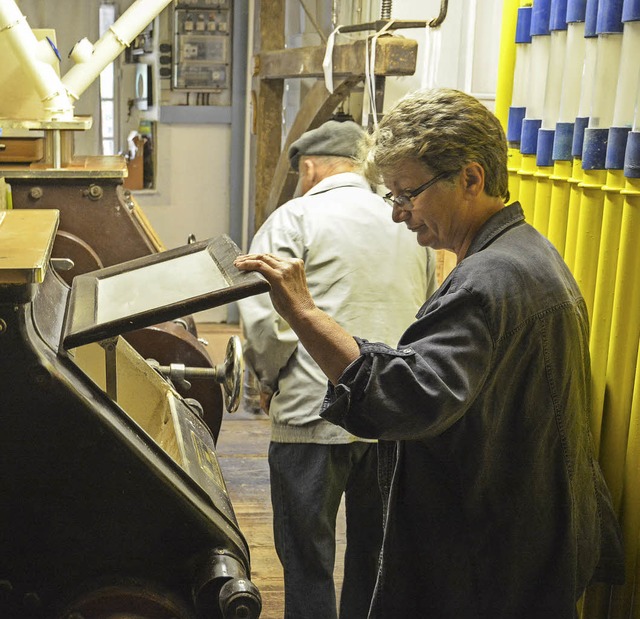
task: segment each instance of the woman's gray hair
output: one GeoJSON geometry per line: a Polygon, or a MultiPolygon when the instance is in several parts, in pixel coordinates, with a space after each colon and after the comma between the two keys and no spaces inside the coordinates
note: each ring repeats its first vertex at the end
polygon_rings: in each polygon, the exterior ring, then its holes
{"type": "Polygon", "coordinates": [[[382,118],[377,129],[363,144],[366,177],[373,183],[380,183],[383,176],[394,175],[400,171],[407,160],[418,160],[433,174],[448,172],[453,176],[469,163],[476,162],[482,166],[485,172],[485,190],[488,195],[508,200],[507,144],[503,130],[497,117],[474,97],[460,91],[445,88],[417,91],[406,96],[382,118]]]}

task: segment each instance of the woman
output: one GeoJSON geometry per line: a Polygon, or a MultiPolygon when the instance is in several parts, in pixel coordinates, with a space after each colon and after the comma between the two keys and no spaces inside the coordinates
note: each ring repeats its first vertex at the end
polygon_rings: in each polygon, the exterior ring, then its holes
{"type": "Polygon", "coordinates": [[[478,101],[462,92],[443,89],[410,94],[383,118],[369,145],[367,172],[372,181],[382,180],[390,191],[394,220],[415,232],[419,244],[456,253],[458,265],[422,309],[395,348],[354,338],[314,306],[300,263],[263,254],[239,257],[237,268],[260,271],[270,283],[273,306],[288,322],[330,380],[325,418],[359,436],[379,439],[379,475],[386,502],[385,530],[380,569],[370,618],[426,617],[443,618],[575,618],[577,600],[592,579],[620,582],[623,574],[620,534],[606,486],[593,453],[588,425],[590,371],[587,309],[571,273],[550,243],[526,223],[519,203],[507,205],[507,146],[498,119],[478,101]]]}

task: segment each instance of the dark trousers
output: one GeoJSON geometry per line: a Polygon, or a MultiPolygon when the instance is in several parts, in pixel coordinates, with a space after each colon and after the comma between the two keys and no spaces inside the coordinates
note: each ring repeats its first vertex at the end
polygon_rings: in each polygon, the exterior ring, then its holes
{"type": "Polygon", "coordinates": [[[345,496],[346,518],[346,553],[339,615],[341,619],[366,619],[376,579],[382,536],[382,504],[377,479],[377,444],[359,442],[340,445],[285,443],[271,442],[269,451],[275,546],[284,570],[285,600],[285,619],[337,619],[334,579],[336,517],[343,492],[345,496]]]}

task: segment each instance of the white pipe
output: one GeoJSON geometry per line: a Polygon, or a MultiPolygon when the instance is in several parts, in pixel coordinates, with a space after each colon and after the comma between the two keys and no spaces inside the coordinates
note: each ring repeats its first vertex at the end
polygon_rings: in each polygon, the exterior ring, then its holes
{"type": "Polygon", "coordinates": [[[473,87],[473,76],[475,45],[475,35],[477,16],[477,0],[472,0],[468,3],[466,16],[467,22],[467,31],[465,35],[466,43],[464,70],[464,91],[471,94],[473,87]]]}
{"type": "Polygon", "coordinates": [[[531,47],[530,43],[516,43],[514,75],[511,106],[514,107],[526,107],[528,91],[528,84],[530,77],[531,47]]]}
{"type": "Polygon", "coordinates": [[[544,97],[542,123],[542,128],[547,129],[555,129],[560,107],[561,94],[563,89],[562,80],[563,75],[567,34],[567,30],[553,30],[550,35],[550,46],[549,59],[544,97]]]}
{"type": "Polygon", "coordinates": [[[71,97],[77,100],[82,94],[100,74],[104,68],[116,59],[119,55],[152,20],[169,4],[172,0],[137,0],[129,8],[90,49],[88,40],[84,39],[76,45],[81,45],[80,53],[74,54],[76,47],[72,52],[79,62],[65,74],[62,81],[71,97]]]}
{"type": "Polygon", "coordinates": [[[593,91],[592,103],[589,115],[589,128],[609,128],[612,124],[618,76],[621,57],[622,43],[623,38],[622,34],[600,34],[597,38],[597,53],[594,78],[596,86],[593,91]]]}
{"type": "Polygon", "coordinates": [[[629,21],[624,24],[623,37],[620,66],[617,84],[617,88],[612,126],[617,127],[631,127],[633,121],[637,87],[640,77],[640,65],[631,59],[640,57],[640,21],[629,21]]]}
{"type": "Polygon", "coordinates": [[[585,27],[585,22],[573,22],[568,24],[567,31],[567,39],[562,80],[561,99],[558,122],[567,123],[573,123],[578,115],[582,77],[585,53],[585,39],[584,35],[585,27]]]}
{"type": "Polygon", "coordinates": [[[636,132],[640,132],[640,80],[638,83],[638,88],[636,98],[635,113],[632,127],[632,131],[636,132]]]}
{"type": "Polygon", "coordinates": [[[526,117],[528,119],[543,119],[544,99],[550,53],[550,45],[551,39],[550,35],[537,35],[532,36],[530,66],[530,72],[528,86],[528,91],[526,117]]]}
{"type": "Polygon", "coordinates": [[[34,86],[43,103],[45,109],[50,120],[62,120],[71,118],[73,114],[73,105],[58,75],[51,64],[45,60],[47,54],[53,53],[49,45],[38,41],[29,26],[25,17],[21,12],[14,0],[0,0],[0,35],[7,36],[11,47],[16,55],[25,74],[34,86]]]}
{"type": "Polygon", "coordinates": [[[591,106],[595,84],[595,72],[598,44],[598,37],[589,37],[585,39],[585,52],[582,76],[580,100],[578,112],[578,117],[583,118],[588,118],[591,111],[591,106]]]}

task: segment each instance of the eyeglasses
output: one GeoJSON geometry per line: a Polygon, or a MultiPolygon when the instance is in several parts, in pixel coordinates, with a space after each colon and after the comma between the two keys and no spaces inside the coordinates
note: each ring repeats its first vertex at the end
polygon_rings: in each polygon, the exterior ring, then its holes
{"type": "Polygon", "coordinates": [[[410,210],[413,208],[413,204],[412,200],[431,186],[440,180],[449,175],[449,172],[441,172],[431,179],[414,190],[408,190],[395,197],[393,195],[391,191],[383,196],[384,200],[391,205],[406,210],[410,210]]]}

